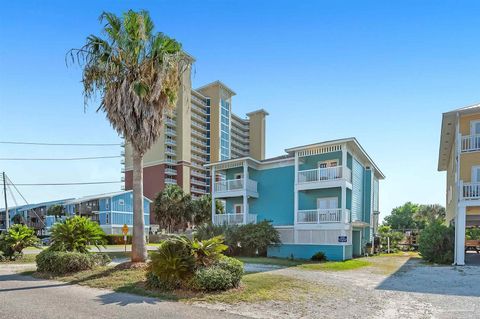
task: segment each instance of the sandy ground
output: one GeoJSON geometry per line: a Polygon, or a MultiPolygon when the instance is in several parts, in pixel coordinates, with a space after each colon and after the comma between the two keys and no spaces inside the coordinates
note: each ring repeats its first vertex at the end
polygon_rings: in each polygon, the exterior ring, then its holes
{"type": "Polygon", "coordinates": [[[308,281],[318,285],[320,289],[309,294],[307,298],[285,302],[268,302],[230,305],[222,304],[200,304],[201,306],[257,318],[417,318],[480,318],[480,267],[458,267],[425,265],[419,259],[404,257],[374,257],[368,259],[374,265],[356,270],[336,272],[302,270],[297,268],[288,268],[271,271],[272,274],[281,274],[308,281]]]}

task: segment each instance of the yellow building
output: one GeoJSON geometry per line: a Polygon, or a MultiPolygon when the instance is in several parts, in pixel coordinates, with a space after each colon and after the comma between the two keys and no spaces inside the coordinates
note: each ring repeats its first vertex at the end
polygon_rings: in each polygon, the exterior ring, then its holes
{"type": "MultiPolygon", "coordinates": [[[[232,112],[232,101],[236,93],[222,82],[216,81],[196,89],[192,88],[190,67],[183,75],[182,84],[180,89],[176,108],[173,112],[165,114],[165,118],[162,129],[164,133],[144,156],[144,195],[152,199],[169,184],[179,185],[186,193],[190,193],[195,198],[210,193],[210,168],[204,166],[209,163],[234,158],[249,156],[257,160],[263,160],[265,156],[265,133],[267,112],[261,109],[248,113],[244,119],[232,112]]],[[[124,173],[125,189],[132,189],[133,179],[132,147],[127,142],[125,146],[124,159],[124,173]]],[[[155,223],[152,217],[151,223],[155,223]]],[[[194,62],[192,57],[190,63],[194,62]]]]}
{"type": "Polygon", "coordinates": [[[438,171],[447,171],[446,204],[447,213],[446,222],[455,225],[455,265],[465,265],[465,231],[467,227],[480,227],[480,103],[448,112],[443,114],[438,167],[438,171]]]}

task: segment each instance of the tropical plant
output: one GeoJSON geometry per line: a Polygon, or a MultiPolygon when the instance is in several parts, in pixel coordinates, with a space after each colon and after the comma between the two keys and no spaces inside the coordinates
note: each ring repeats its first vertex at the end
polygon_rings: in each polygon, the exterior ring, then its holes
{"type": "Polygon", "coordinates": [[[192,280],[192,285],[195,289],[199,290],[210,291],[219,291],[226,290],[233,287],[233,281],[232,274],[228,271],[219,267],[213,266],[215,267],[204,268],[200,268],[196,270],[194,276],[192,280]]]}
{"type": "Polygon", "coordinates": [[[192,220],[192,202],[190,194],[185,194],[179,186],[175,185],[168,185],[164,190],[157,195],[154,202],[154,212],[159,225],[162,228],[166,228],[168,232],[172,232],[175,230],[186,228],[188,223],[192,220]]]}
{"type": "Polygon", "coordinates": [[[92,245],[99,249],[99,246],[104,246],[106,243],[106,236],[104,232],[98,224],[88,218],[79,216],[75,216],[54,224],[51,229],[51,246],[49,249],[56,251],[64,251],[86,253],[88,252],[88,245],[92,245]]]}
{"type": "Polygon", "coordinates": [[[418,228],[423,229],[426,225],[437,222],[443,223],[445,221],[446,211],[443,206],[438,204],[432,205],[420,205],[417,210],[413,216],[413,218],[419,226],[418,228]]]}
{"type": "Polygon", "coordinates": [[[270,221],[265,220],[255,224],[247,224],[239,226],[237,234],[231,234],[230,236],[234,235],[239,243],[233,248],[237,250],[239,254],[247,256],[266,256],[268,246],[281,243],[278,231],[273,227],[270,221]]]}
{"type": "MultiPolygon", "coordinates": [[[[212,206],[212,198],[210,194],[209,194],[203,196],[193,201],[193,221],[196,226],[203,223],[211,222],[212,206]]],[[[220,200],[216,199],[215,202],[216,214],[221,214],[224,212],[224,208],[223,204],[220,200]]]]}
{"type": "Polygon", "coordinates": [[[327,258],[325,254],[325,252],[321,251],[320,251],[316,253],[311,257],[312,262],[313,261],[315,261],[322,262],[327,260],[327,258]]]}
{"type": "Polygon", "coordinates": [[[228,249],[227,245],[223,244],[224,239],[223,236],[217,236],[212,238],[200,241],[195,239],[191,241],[190,245],[191,245],[192,254],[194,255],[197,267],[202,266],[207,267],[218,261],[224,251],[228,249]]]}
{"type": "Polygon", "coordinates": [[[63,216],[65,214],[64,210],[64,206],[62,205],[51,205],[47,210],[47,215],[49,215],[57,217],[63,216]]]}
{"type": "Polygon", "coordinates": [[[438,222],[430,223],[420,234],[419,241],[419,250],[421,257],[430,262],[445,264],[450,264],[453,262],[454,252],[454,241],[455,231],[453,227],[448,227],[438,222]]]}
{"type": "MultiPolygon", "coordinates": [[[[225,238],[226,236],[226,231],[229,226],[225,224],[219,225],[214,224],[210,223],[203,223],[205,224],[198,225],[195,229],[193,234],[194,238],[198,239],[199,240],[203,240],[211,238],[217,236],[224,235],[225,238]]],[[[227,238],[224,239],[227,240],[227,238]]]]}
{"type": "Polygon", "coordinates": [[[158,250],[151,255],[150,271],[155,275],[158,282],[155,286],[161,286],[165,288],[172,289],[176,288],[183,282],[192,276],[195,268],[195,260],[190,248],[187,246],[186,241],[175,239],[170,239],[166,240],[159,246],[158,250]]]}
{"type": "Polygon", "coordinates": [[[105,23],[103,30],[105,38],[94,35],[87,36],[85,45],[79,49],[71,49],[66,56],[83,67],[82,81],[85,103],[99,95],[101,101],[98,110],[103,110],[113,127],[132,147],[133,167],[134,220],[133,225],[132,261],[145,261],[147,257],[144,229],[143,184],[143,157],[160,136],[165,113],[172,110],[175,106],[182,75],[186,69],[190,67],[191,61],[181,50],[181,44],[162,33],[154,33],[154,24],[147,11],[137,12],[130,10],[120,17],[108,12],[101,13],[100,21],[105,23]]]}
{"type": "Polygon", "coordinates": [[[0,235],[0,259],[4,258],[12,260],[22,256],[24,248],[31,246],[39,246],[39,239],[36,237],[34,229],[21,224],[15,224],[10,227],[5,233],[0,235]]]}

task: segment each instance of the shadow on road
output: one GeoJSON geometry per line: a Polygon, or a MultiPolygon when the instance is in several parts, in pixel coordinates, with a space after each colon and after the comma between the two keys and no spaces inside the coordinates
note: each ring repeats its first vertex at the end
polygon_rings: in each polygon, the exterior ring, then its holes
{"type": "Polygon", "coordinates": [[[120,306],[126,306],[132,304],[157,304],[162,302],[161,300],[149,297],[139,296],[126,293],[114,292],[110,292],[112,293],[108,293],[98,296],[98,301],[103,305],[108,305],[112,304],[120,306]]]}
{"type": "Polygon", "coordinates": [[[421,258],[409,258],[409,260],[394,273],[379,284],[375,289],[420,293],[424,293],[444,295],[469,296],[480,297],[480,286],[477,281],[480,276],[480,267],[468,267],[444,266],[430,265],[422,262],[421,258]]]}
{"type": "MultiPolygon", "coordinates": [[[[37,279],[30,276],[26,276],[15,274],[10,274],[6,275],[0,275],[0,282],[26,282],[37,283],[38,281],[42,281],[41,279],[37,279]]],[[[42,289],[49,288],[68,286],[70,284],[64,283],[66,284],[59,283],[57,284],[50,284],[30,286],[23,287],[7,288],[2,288],[0,285],[0,293],[3,292],[19,291],[26,290],[42,289]]]]}

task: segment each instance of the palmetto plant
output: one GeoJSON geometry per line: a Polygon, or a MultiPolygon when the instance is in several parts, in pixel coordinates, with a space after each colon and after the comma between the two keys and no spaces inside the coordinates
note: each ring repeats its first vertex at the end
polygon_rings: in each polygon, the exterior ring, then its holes
{"type": "Polygon", "coordinates": [[[34,229],[20,224],[16,224],[11,227],[8,230],[5,234],[0,235],[0,250],[1,254],[7,258],[11,259],[15,259],[17,255],[21,255],[24,248],[31,246],[37,246],[39,243],[39,239],[36,237],[34,229]]]}
{"type": "Polygon", "coordinates": [[[157,195],[154,204],[154,212],[160,227],[165,228],[170,232],[177,229],[184,228],[191,219],[193,207],[191,197],[189,194],[185,194],[179,186],[175,185],[168,185],[162,192],[157,195]]]}
{"type": "Polygon", "coordinates": [[[174,108],[183,71],[189,67],[190,62],[182,52],[180,43],[162,33],[155,33],[153,23],[147,11],[135,12],[131,10],[119,17],[111,13],[102,13],[99,20],[105,23],[103,30],[105,37],[93,35],[88,36],[85,45],[79,49],[72,49],[67,56],[80,64],[83,68],[82,83],[86,103],[98,93],[101,99],[99,110],[104,111],[113,128],[131,144],[133,152],[133,173],[134,217],[132,251],[132,261],[143,261],[147,258],[144,231],[143,202],[143,156],[158,138],[161,133],[161,125],[165,112],[174,108]]]}
{"type": "Polygon", "coordinates": [[[53,225],[51,231],[51,250],[87,253],[89,244],[98,248],[106,244],[106,240],[105,233],[97,223],[85,217],[75,216],[67,219],[65,221],[59,222],[53,225]]]}

